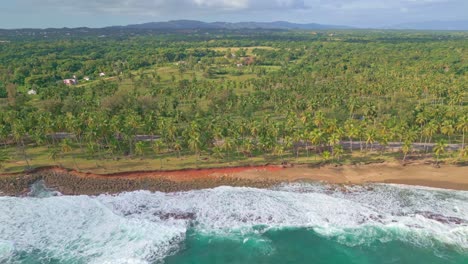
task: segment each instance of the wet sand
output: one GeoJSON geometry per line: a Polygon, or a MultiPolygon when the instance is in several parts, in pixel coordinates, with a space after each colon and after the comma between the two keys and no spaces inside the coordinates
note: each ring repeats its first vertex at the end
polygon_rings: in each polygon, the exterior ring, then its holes
{"type": "Polygon", "coordinates": [[[304,165],[276,166],[277,165],[207,169],[195,169],[172,171],[127,172],[104,175],[79,172],[56,167],[42,168],[29,173],[16,174],[10,175],[0,174],[0,194],[7,195],[21,195],[27,193],[29,185],[39,180],[44,180],[48,186],[55,188],[64,194],[75,195],[96,195],[104,193],[117,193],[127,191],[144,190],[170,192],[209,188],[226,185],[231,186],[246,186],[260,188],[267,188],[284,182],[317,181],[333,184],[346,184],[391,183],[413,185],[460,190],[468,190],[468,166],[442,165],[439,169],[422,161],[404,166],[399,163],[385,163],[362,165],[347,165],[339,166],[329,165],[318,167],[311,167],[304,165]]]}
{"type": "Polygon", "coordinates": [[[273,180],[279,180],[288,182],[303,181],[319,181],[334,184],[355,184],[378,183],[388,183],[412,185],[440,188],[459,190],[468,190],[468,166],[446,165],[438,168],[431,165],[421,164],[416,164],[403,166],[398,163],[383,163],[381,164],[357,165],[335,166],[326,166],[317,168],[299,167],[288,168],[271,173],[267,172],[252,172],[248,171],[241,173],[242,177],[246,179],[254,179],[267,178],[273,180]]]}

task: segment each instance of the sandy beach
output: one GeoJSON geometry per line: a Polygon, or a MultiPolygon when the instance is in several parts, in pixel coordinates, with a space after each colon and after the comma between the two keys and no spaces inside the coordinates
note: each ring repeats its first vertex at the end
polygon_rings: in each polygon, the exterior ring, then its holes
{"type": "Polygon", "coordinates": [[[144,190],[170,192],[209,188],[220,186],[244,186],[260,188],[266,188],[282,183],[306,181],[316,181],[333,184],[341,184],[348,185],[374,183],[389,183],[413,185],[460,190],[468,190],[468,166],[454,165],[444,165],[438,167],[419,161],[404,166],[400,163],[393,162],[362,165],[328,165],[317,167],[311,167],[307,165],[290,165],[286,166],[274,165],[229,168],[195,169],[168,171],[125,172],[105,175],[79,172],[55,167],[43,168],[24,174],[0,174],[0,193],[4,195],[21,195],[27,193],[30,185],[39,180],[44,180],[47,185],[56,189],[65,194],[76,195],[82,194],[91,195],[97,195],[103,193],[117,193],[127,191],[144,190]]]}

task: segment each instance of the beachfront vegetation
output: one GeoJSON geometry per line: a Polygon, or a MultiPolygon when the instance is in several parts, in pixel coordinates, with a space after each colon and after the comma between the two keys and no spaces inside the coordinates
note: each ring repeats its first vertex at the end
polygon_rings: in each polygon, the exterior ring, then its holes
{"type": "Polygon", "coordinates": [[[118,34],[109,36],[71,35],[44,39],[40,34],[28,37],[8,35],[0,47],[0,170],[16,171],[48,164],[99,170],[104,166],[112,171],[120,164],[126,164],[126,170],[168,168],[262,163],[343,161],[350,158],[362,160],[378,157],[395,157],[406,162],[411,154],[422,156],[432,155],[437,162],[444,156],[467,161],[466,136],[468,129],[468,32],[442,32],[341,31],[329,32],[272,31],[230,32],[226,30],[169,34],[118,34]],[[77,78],[78,85],[64,85],[63,79],[77,78]]]}

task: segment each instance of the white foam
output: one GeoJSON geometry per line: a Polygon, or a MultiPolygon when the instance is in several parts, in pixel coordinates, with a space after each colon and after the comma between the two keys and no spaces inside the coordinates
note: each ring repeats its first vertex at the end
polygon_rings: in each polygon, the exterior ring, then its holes
{"type": "Polygon", "coordinates": [[[414,243],[422,243],[434,239],[442,243],[453,244],[464,250],[468,249],[467,237],[468,229],[468,192],[464,192],[393,185],[376,185],[371,187],[349,187],[345,193],[340,187],[304,184],[294,184],[279,187],[272,190],[262,190],[250,188],[221,187],[214,189],[171,194],[152,194],[148,192],[125,193],[109,200],[107,196],[101,196],[102,202],[117,210],[126,210],[135,217],[152,218],[158,221],[160,215],[194,215],[199,231],[232,233],[233,229],[249,234],[254,226],[263,225],[276,228],[281,227],[311,227],[324,236],[336,237],[341,241],[340,236],[345,236],[351,232],[362,232],[362,243],[367,243],[375,239],[383,241],[395,239],[405,240],[414,243]],[[372,234],[371,230],[380,230],[378,234],[372,234]],[[455,205],[459,210],[454,211],[455,205]],[[145,205],[144,209],[138,206],[145,205]]]}
{"type": "Polygon", "coordinates": [[[13,255],[14,251],[14,247],[12,243],[12,242],[0,239],[0,263],[8,263],[13,255]]]}
{"type": "Polygon", "coordinates": [[[464,252],[468,252],[468,192],[408,187],[393,185],[374,185],[370,188],[364,187],[349,187],[344,193],[341,187],[306,184],[291,184],[268,190],[248,188],[221,187],[214,189],[166,194],[142,191],[122,194],[114,196],[106,195],[95,197],[80,196],[74,197],[63,196],[43,198],[0,198],[0,236],[5,242],[0,241],[0,259],[14,251],[28,251],[39,249],[60,260],[79,259],[92,263],[141,263],[158,260],[174,252],[189,226],[194,225],[197,231],[234,236],[241,243],[259,243],[261,233],[270,228],[295,227],[309,227],[324,236],[350,246],[365,244],[377,240],[384,242],[402,240],[428,247],[438,244],[451,245],[464,252]]]}
{"type": "Polygon", "coordinates": [[[65,260],[80,260],[90,263],[118,262],[127,263],[128,259],[138,260],[157,259],[166,255],[174,245],[173,241],[183,239],[185,231],[185,226],[176,226],[154,223],[146,219],[127,218],[119,216],[101,204],[98,200],[83,196],[77,197],[57,197],[41,199],[31,198],[6,198],[0,199],[0,206],[2,213],[0,217],[0,237],[13,243],[15,250],[31,252],[36,248],[50,257],[65,260]]]}

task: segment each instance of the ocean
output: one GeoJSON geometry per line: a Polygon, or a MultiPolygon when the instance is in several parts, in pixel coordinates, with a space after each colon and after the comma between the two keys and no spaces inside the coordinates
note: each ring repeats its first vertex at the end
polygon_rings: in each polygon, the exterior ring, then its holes
{"type": "Polygon", "coordinates": [[[468,263],[468,192],[409,186],[379,184],[346,187],[322,184],[296,183],[283,185],[268,189],[223,187],[174,193],[153,193],[146,191],[129,192],[116,195],[84,196],[64,196],[39,184],[35,185],[28,197],[0,197],[0,263],[42,264],[57,263],[63,264],[100,263],[166,263],[170,264],[189,263],[362,263],[468,263]]]}

